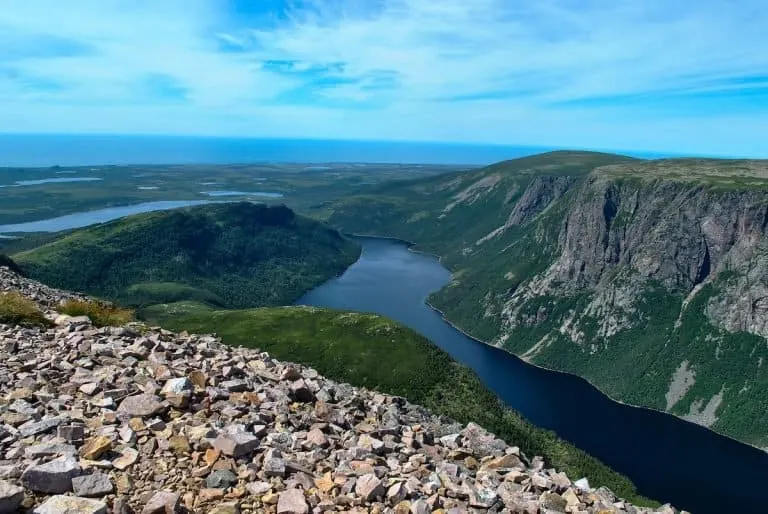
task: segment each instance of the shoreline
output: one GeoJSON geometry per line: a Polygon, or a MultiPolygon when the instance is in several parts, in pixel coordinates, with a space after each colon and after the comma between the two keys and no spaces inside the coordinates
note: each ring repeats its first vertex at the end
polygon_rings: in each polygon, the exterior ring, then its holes
{"type": "MultiPolygon", "coordinates": [[[[626,403],[607,394],[589,379],[583,376],[570,372],[546,367],[523,359],[519,356],[511,352],[486,341],[480,339],[470,334],[450,320],[445,313],[432,304],[427,295],[424,299],[424,304],[438,314],[444,322],[469,339],[473,341],[502,352],[515,358],[525,364],[545,371],[567,375],[584,381],[603,396],[614,403],[624,406],[670,416],[682,422],[690,424],[735,442],[757,450],[768,455],[768,449],[735,438],[731,436],[685,419],[677,415],[651,407],[626,403]]],[[[442,256],[414,249],[415,243],[401,238],[390,236],[382,236],[367,234],[357,234],[351,233],[347,235],[354,237],[388,240],[398,242],[407,246],[408,251],[433,257],[442,265],[442,256]]],[[[446,267],[452,277],[454,273],[446,267]]]]}

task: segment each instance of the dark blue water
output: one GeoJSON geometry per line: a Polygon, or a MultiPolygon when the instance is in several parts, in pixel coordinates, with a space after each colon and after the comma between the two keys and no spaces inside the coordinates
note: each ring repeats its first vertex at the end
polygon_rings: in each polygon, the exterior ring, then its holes
{"type": "MultiPolygon", "coordinates": [[[[165,136],[63,135],[28,135],[0,134],[0,166],[65,166],[155,164],[216,164],[277,162],[282,163],[412,163],[483,165],[555,149],[550,147],[443,143],[354,141],[193,137],[165,136]]],[[[644,152],[627,152],[642,157],[661,156],[644,152]]]]}
{"type": "Polygon", "coordinates": [[[305,295],[298,304],[377,313],[399,321],[420,333],[476,372],[485,384],[510,406],[538,426],[550,429],[633,480],[642,494],[699,514],[719,514],[741,512],[768,512],[765,490],[768,485],[768,454],[669,415],[613,402],[584,380],[577,377],[536,368],[505,352],[473,340],[450,326],[440,315],[425,304],[426,297],[449,283],[450,273],[433,257],[410,252],[404,244],[386,239],[360,238],[364,248],[360,260],[343,274],[305,295]]]}
{"type": "Polygon", "coordinates": [[[72,214],[59,217],[36,221],[16,224],[0,225],[0,233],[50,232],[55,232],[88,226],[99,223],[103,223],[134,214],[198,205],[213,202],[208,200],[192,200],[188,201],[164,201],[148,202],[124,206],[114,207],[72,214]]]}

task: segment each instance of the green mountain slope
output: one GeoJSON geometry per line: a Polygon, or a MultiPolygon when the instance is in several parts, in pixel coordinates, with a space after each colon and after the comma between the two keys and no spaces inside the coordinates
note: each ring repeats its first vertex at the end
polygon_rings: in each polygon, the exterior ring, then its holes
{"type": "Polygon", "coordinates": [[[84,292],[117,301],[124,305],[143,307],[147,305],[185,300],[195,300],[227,308],[280,305],[290,303],[306,291],[346,269],[359,256],[359,247],[332,229],[318,222],[297,216],[287,207],[242,202],[204,205],[190,208],[131,216],[109,223],[71,232],[61,238],[37,248],[16,254],[12,257],[27,275],[55,287],[84,292]]]}
{"type": "Polygon", "coordinates": [[[259,348],[279,359],[302,363],[310,366],[329,378],[400,396],[461,423],[475,422],[521,448],[528,456],[543,455],[548,464],[564,471],[572,477],[587,476],[592,484],[605,485],[621,496],[648,505],[648,500],[639,497],[630,481],[578,449],[559,439],[552,433],[535,427],[507,408],[483,385],[471,370],[454,362],[449,356],[421,336],[399,324],[375,315],[350,313],[306,307],[292,307],[231,311],[212,311],[197,304],[186,302],[177,304],[154,306],[146,311],[147,318],[169,329],[203,333],[216,333],[228,344],[259,348]]]}
{"type": "Polygon", "coordinates": [[[463,329],[539,365],[583,375],[613,398],[666,411],[758,446],[768,445],[768,162],[689,159],[646,161],[602,154],[558,152],[507,162],[465,174],[456,174],[378,188],[378,194],[338,201],[329,221],[346,231],[392,236],[416,242],[417,247],[438,254],[455,274],[452,284],[432,297],[433,303],[463,329]]]}

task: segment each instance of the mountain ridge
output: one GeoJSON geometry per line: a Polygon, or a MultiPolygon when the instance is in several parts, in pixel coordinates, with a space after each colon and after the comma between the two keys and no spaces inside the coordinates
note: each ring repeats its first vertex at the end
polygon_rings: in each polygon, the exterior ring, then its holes
{"type": "Polygon", "coordinates": [[[473,172],[401,184],[376,194],[338,201],[329,222],[345,231],[383,234],[415,242],[419,248],[439,255],[455,275],[451,284],[430,299],[449,319],[471,335],[504,348],[533,363],[584,376],[614,399],[667,411],[759,447],[768,447],[766,410],[761,408],[768,400],[768,376],[763,366],[768,313],[761,298],[768,297],[765,281],[768,186],[766,161],[687,159],[651,161],[567,153],[522,162],[512,161],[473,172]]]}

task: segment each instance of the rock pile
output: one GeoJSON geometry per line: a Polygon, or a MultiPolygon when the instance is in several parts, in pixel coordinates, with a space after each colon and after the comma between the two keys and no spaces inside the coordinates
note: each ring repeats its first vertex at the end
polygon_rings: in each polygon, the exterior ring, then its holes
{"type": "MultiPolygon", "coordinates": [[[[45,329],[0,325],[0,514],[15,512],[96,514],[105,512],[153,514],[187,512],[219,514],[254,513],[302,514],[328,512],[418,514],[486,512],[515,513],[677,512],[669,506],[653,511],[628,505],[603,488],[592,489],[585,479],[573,482],[564,474],[547,468],[541,458],[529,458],[476,425],[458,426],[397,398],[329,381],[310,368],[280,362],[259,351],[227,347],[214,337],[174,333],[138,325],[97,329],[86,320],[58,316],[56,328],[45,329]]],[[[0,290],[16,289],[47,307],[53,319],[57,302],[68,296],[0,269],[0,290]]]]}

